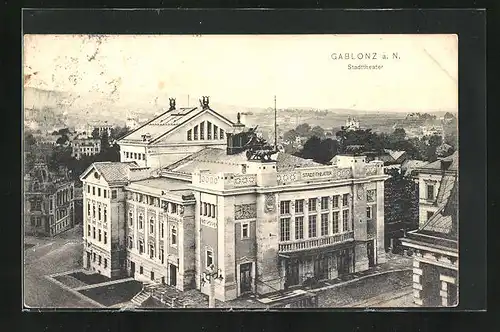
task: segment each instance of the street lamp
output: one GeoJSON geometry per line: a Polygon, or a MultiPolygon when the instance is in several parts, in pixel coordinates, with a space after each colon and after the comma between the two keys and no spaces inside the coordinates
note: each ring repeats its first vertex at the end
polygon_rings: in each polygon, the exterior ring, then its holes
{"type": "Polygon", "coordinates": [[[203,272],[201,281],[202,287],[207,281],[210,285],[209,300],[209,308],[215,308],[215,280],[223,280],[222,273],[221,269],[216,269],[212,263],[207,269],[206,272],[203,272]]]}

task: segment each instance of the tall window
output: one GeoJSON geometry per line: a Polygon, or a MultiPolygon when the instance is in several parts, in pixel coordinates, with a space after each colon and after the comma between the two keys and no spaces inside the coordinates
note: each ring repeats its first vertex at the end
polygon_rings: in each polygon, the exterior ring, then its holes
{"type": "Polygon", "coordinates": [[[321,215],[321,236],[329,235],[328,234],[328,230],[329,218],[329,214],[327,213],[321,215]]]}
{"type": "Polygon", "coordinates": [[[343,217],[342,215],[343,223],[343,229],[344,231],[348,231],[349,225],[348,220],[349,222],[349,210],[343,210],[343,217]]]}
{"type": "Polygon", "coordinates": [[[140,254],[144,253],[144,244],[143,240],[139,240],[139,247],[138,245],[139,252],[140,254]]]}
{"type": "Polygon", "coordinates": [[[187,140],[190,141],[192,140],[192,131],[191,129],[187,131],[187,140]]]}
{"type": "Polygon", "coordinates": [[[175,225],[174,224],[171,228],[171,244],[172,246],[176,246],[177,244],[177,230],[175,225]]]}
{"type": "Polygon", "coordinates": [[[348,202],[349,194],[344,194],[342,198],[342,204],[343,206],[347,206],[348,204],[348,202]]]}
{"type": "Polygon", "coordinates": [[[93,228],[93,239],[97,238],[96,237],[96,230],[94,226],[93,228]]]}
{"type": "Polygon", "coordinates": [[[303,239],[304,226],[303,223],[304,217],[300,216],[302,217],[296,217],[295,220],[295,238],[296,240],[303,239]]]}
{"type": "Polygon", "coordinates": [[[92,187],[92,194],[95,195],[95,187],[92,187]]]}
{"type": "Polygon", "coordinates": [[[163,239],[164,237],[164,223],[165,222],[161,221],[160,226],[160,238],[163,239]]]}
{"type": "Polygon", "coordinates": [[[89,201],[87,204],[88,212],[89,217],[91,214],[91,206],[89,201]]]}
{"type": "Polygon", "coordinates": [[[220,129],[220,137],[218,138],[223,139],[225,139],[224,134],[224,130],[222,129],[220,129]]]}
{"type": "Polygon", "coordinates": [[[430,200],[434,200],[434,185],[432,184],[428,184],[427,187],[427,199],[430,200]]]}
{"type": "Polygon", "coordinates": [[[117,191],[116,190],[112,190],[112,194],[111,198],[114,199],[118,198],[117,197],[117,191]]]}
{"type": "Polygon", "coordinates": [[[329,197],[322,197],[321,200],[321,209],[324,210],[328,210],[329,208],[329,197]]]}
{"type": "Polygon", "coordinates": [[[317,235],[317,216],[315,215],[310,215],[309,218],[309,237],[316,237],[317,235]]]}
{"type": "Polygon", "coordinates": [[[333,203],[333,208],[338,208],[339,206],[339,197],[340,196],[337,195],[333,196],[333,200],[332,205],[333,203]]]}
{"type": "Polygon", "coordinates": [[[104,206],[104,221],[106,224],[107,220],[107,208],[108,207],[104,206]]]}
{"type": "Polygon", "coordinates": [[[372,206],[367,206],[366,211],[366,215],[368,220],[372,219],[372,206]]]}
{"type": "Polygon", "coordinates": [[[91,194],[90,193],[90,185],[87,185],[87,193],[91,194]]]}
{"type": "Polygon", "coordinates": [[[133,212],[131,212],[133,211],[129,212],[129,226],[132,227],[133,225],[133,212]]]}
{"type": "Polygon", "coordinates": [[[107,198],[107,190],[103,190],[103,197],[106,198],[107,198]]]}
{"type": "Polygon", "coordinates": [[[98,231],[98,241],[101,242],[102,241],[101,230],[100,228],[98,231]]]}
{"type": "Polygon", "coordinates": [[[290,218],[281,218],[280,223],[280,241],[289,241],[290,239],[290,218]]]}
{"type": "Polygon", "coordinates": [[[104,231],[104,244],[107,244],[107,233],[108,232],[104,231]]]}
{"type": "Polygon", "coordinates": [[[332,216],[333,218],[333,232],[334,234],[339,233],[340,229],[340,228],[339,212],[335,211],[332,216]]]}
{"type": "Polygon", "coordinates": [[[133,248],[133,238],[134,237],[130,236],[128,238],[129,242],[128,240],[128,248],[131,249],[133,248]]]}
{"type": "Polygon", "coordinates": [[[93,205],[93,209],[92,216],[94,219],[96,216],[96,209],[95,205],[93,205]]]}
{"type": "Polygon", "coordinates": [[[213,133],[214,137],[213,137],[214,139],[218,139],[218,125],[217,127],[214,123],[213,128],[213,133]]]}
{"type": "Polygon", "coordinates": [[[150,234],[153,234],[154,232],[154,220],[155,222],[154,218],[150,218],[150,223],[149,227],[150,225],[149,230],[150,234]]]}
{"type": "Polygon", "coordinates": [[[171,205],[171,213],[176,214],[177,212],[177,204],[173,203],[171,205]]]}
{"type": "Polygon", "coordinates": [[[200,140],[204,140],[205,139],[204,136],[204,122],[203,122],[201,123],[200,124],[200,140]]]}
{"type": "Polygon", "coordinates": [[[101,195],[101,188],[98,188],[98,197],[102,196],[101,195]]]}
{"type": "Polygon", "coordinates": [[[162,248],[161,247],[159,253],[159,258],[160,258],[162,265],[164,262],[164,249],[162,248]]]}
{"type": "Polygon", "coordinates": [[[100,222],[101,218],[101,206],[98,206],[98,219],[100,222]]]}
{"type": "Polygon", "coordinates": [[[151,244],[149,246],[149,251],[150,257],[151,259],[155,257],[154,246],[155,245],[151,244]]]}
{"type": "Polygon", "coordinates": [[[283,214],[290,214],[290,201],[281,201],[280,204],[280,213],[283,214]]]}
{"type": "Polygon", "coordinates": [[[208,122],[207,120],[207,139],[210,140],[212,139],[212,126],[211,122],[208,122]]]}
{"type": "Polygon", "coordinates": [[[194,129],[194,140],[198,140],[198,126],[195,126],[194,129]]]}
{"type": "Polygon", "coordinates": [[[317,211],[317,199],[315,198],[311,198],[308,203],[309,211],[317,211]]]}
{"type": "Polygon", "coordinates": [[[90,238],[91,234],[91,227],[92,226],[88,225],[88,230],[87,234],[90,238]]]}
{"type": "Polygon", "coordinates": [[[206,268],[207,268],[214,264],[213,259],[213,252],[212,250],[207,248],[205,254],[205,258],[206,258],[205,262],[206,264],[206,268]]]}
{"type": "Polygon", "coordinates": [[[304,209],[304,200],[302,199],[298,200],[296,200],[295,203],[295,213],[303,213],[304,209]]]}
{"type": "Polygon", "coordinates": [[[247,223],[242,223],[241,226],[241,237],[244,239],[249,238],[249,224],[247,223]]]}
{"type": "Polygon", "coordinates": [[[143,227],[143,215],[141,215],[143,214],[139,215],[138,222],[139,220],[139,229],[141,229],[142,231],[143,227]]]}

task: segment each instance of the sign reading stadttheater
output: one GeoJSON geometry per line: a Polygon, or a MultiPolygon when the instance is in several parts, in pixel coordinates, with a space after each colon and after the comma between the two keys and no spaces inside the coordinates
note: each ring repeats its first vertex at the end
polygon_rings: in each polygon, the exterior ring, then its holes
{"type": "Polygon", "coordinates": [[[315,170],[313,171],[302,171],[301,173],[301,177],[305,179],[315,179],[319,178],[332,177],[333,175],[333,171],[331,170],[315,170]]]}

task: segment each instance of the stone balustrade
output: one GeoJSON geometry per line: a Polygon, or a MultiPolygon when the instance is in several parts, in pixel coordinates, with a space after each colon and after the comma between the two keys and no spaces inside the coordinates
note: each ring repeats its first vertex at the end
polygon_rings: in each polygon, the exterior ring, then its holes
{"type": "Polygon", "coordinates": [[[354,240],[354,234],[353,230],[348,232],[340,233],[328,236],[286,242],[279,243],[279,252],[290,252],[324,247],[348,241],[354,240]]]}

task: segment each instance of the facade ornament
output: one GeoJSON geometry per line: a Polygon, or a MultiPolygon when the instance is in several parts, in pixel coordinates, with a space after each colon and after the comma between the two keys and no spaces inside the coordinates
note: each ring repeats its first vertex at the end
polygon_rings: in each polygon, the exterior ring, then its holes
{"type": "Polygon", "coordinates": [[[271,213],[276,211],[276,199],[275,194],[266,194],[265,199],[265,212],[271,213]]]}

